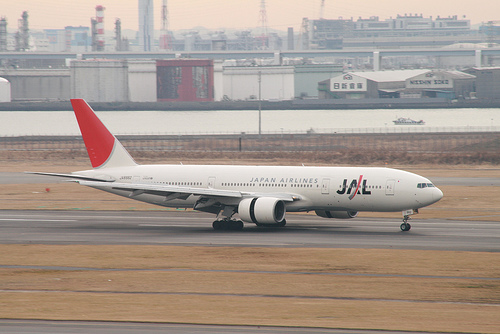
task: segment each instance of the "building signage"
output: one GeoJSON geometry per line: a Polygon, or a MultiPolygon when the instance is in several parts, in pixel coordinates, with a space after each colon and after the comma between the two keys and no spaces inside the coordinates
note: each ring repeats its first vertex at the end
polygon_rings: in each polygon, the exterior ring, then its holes
{"type": "Polygon", "coordinates": [[[330,79],[330,90],[333,92],[366,92],[367,88],[367,79],[363,78],[348,73],[346,74],[330,79]]]}
{"type": "Polygon", "coordinates": [[[436,73],[429,72],[406,80],[406,88],[434,89],[453,88],[453,80],[450,79],[443,73],[436,74],[436,73]]]}

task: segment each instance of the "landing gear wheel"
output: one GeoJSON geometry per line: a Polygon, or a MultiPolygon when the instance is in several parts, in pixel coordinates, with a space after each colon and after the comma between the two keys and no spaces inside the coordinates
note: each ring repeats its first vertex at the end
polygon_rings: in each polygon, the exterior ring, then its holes
{"type": "Polygon", "coordinates": [[[405,215],[403,219],[403,222],[400,226],[401,231],[405,232],[410,230],[411,228],[411,226],[408,222],[408,220],[412,219],[408,216],[410,215],[405,215]]]}
{"type": "Polygon", "coordinates": [[[230,220],[224,219],[226,220],[220,220],[214,221],[212,225],[214,230],[229,230],[238,231],[243,229],[244,227],[244,223],[240,220],[230,220]]]}
{"type": "Polygon", "coordinates": [[[243,221],[239,220],[237,221],[230,221],[232,222],[231,227],[232,230],[240,231],[243,230],[244,226],[244,225],[243,221]]]}
{"type": "Polygon", "coordinates": [[[284,218],[282,221],[276,224],[276,226],[280,227],[284,227],[286,225],[286,221],[284,218]]]}
{"type": "Polygon", "coordinates": [[[223,228],[223,222],[221,221],[214,221],[212,225],[213,229],[216,230],[222,230],[223,228]]]}
{"type": "Polygon", "coordinates": [[[410,230],[411,229],[411,225],[409,223],[405,222],[400,225],[401,231],[405,232],[410,230]]]}

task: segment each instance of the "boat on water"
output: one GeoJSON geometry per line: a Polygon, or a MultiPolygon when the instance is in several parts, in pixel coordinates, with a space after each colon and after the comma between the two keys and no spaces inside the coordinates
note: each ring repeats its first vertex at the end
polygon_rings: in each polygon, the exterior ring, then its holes
{"type": "Polygon", "coordinates": [[[395,125],[425,125],[425,121],[422,120],[416,121],[410,118],[400,117],[393,121],[395,125]]]}

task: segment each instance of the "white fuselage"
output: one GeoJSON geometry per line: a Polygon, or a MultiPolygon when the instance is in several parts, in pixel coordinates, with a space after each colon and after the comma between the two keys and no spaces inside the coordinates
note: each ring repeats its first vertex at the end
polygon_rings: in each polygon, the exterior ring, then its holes
{"type": "MultiPolygon", "coordinates": [[[[434,203],[442,198],[442,192],[424,177],[408,172],[389,168],[361,167],[295,167],[273,166],[236,166],[214,165],[139,165],[133,166],[88,170],[75,173],[79,175],[112,178],[118,183],[125,183],[201,188],[246,192],[262,196],[295,195],[299,200],[286,203],[286,211],[328,210],[333,211],[368,211],[391,212],[422,208],[434,203]]],[[[133,199],[168,207],[192,208],[200,196],[191,195],[184,199],[165,199],[165,196],[148,193],[138,193],[133,199]]],[[[131,197],[130,191],[96,186],[96,188],[127,197],[131,197]]],[[[225,204],[230,205],[232,200],[228,199],[225,204]]],[[[235,199],[234,205],[238,205],[239,199],[235,199]]]]}

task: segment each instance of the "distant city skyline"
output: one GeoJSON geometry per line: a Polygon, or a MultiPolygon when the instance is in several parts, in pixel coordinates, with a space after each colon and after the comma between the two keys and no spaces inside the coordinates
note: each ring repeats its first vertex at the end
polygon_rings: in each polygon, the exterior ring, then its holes
{"type": "MultiPolygon", "coordinates": [[[[16,1],[6,1],[0,8],[0,17],[6,17],[9,31],[17,31],[17,22],[23,11],[28,11],[30,30],[51,29],[62,29],[66,26],[90,26],[90,19],[95,16],[95,6],[100,5],[105,6],[105,30],[112,30],[116,19],[121,18],[122,29],[138,30],[138,0],[96,0],[92,2],[85,0],[20,0],[16,1]]],[[[453,1],[449,0],[441,1],[422,0],[418,1],[402,0],[352,0],[341,2],[337,0],[325,0],[324,18],[329,19],[343,18],[348,19],[368,18],[376,15],[382,20],[399,15],[410,14],[436,18],[454,16],[469,19],[472,25],[494,20],[500,24],[500,0],[453,1]]],[[[260,0],[168,0],[169,8],[169,30],[193,29],[202,26],[212,30],[231,29],[248,29],[260,27],[260,0]]],[[[266,0],[268,28],[285,30],[289,27],[299,30],[303,16],[312,19],[319,18],[321,0],[266,0]]],[[[154,30],[160,30],[162,0],[154,0],[154,30]]]]}

